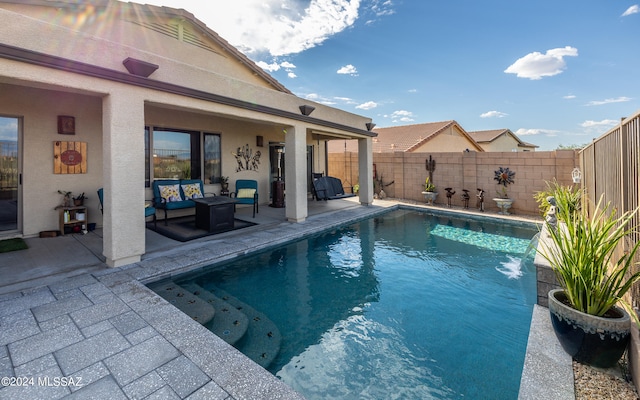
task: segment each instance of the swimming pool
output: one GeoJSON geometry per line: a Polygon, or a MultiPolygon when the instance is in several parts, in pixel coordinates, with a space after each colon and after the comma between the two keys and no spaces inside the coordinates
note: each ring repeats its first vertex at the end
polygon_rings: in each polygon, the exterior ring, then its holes
{"type": "MultiPolygon", "coordinates": [[[[270,356],[268,370],[309,399],[466,398],[512,399],[517,397],[532,310],[535,300],[535,274],[531,261],[519,264],[537,228],[425,214],[410,210],[398,210],[390,213],[290,244],[277,249],[245,257],[217,266],[206,272],[173,279],[180,286],[195,285],[208,293],[216,293],[240,310],[257,309],[247,320],[272,321],[273,326],[261,340],[278,343],[279,350],[254,351],[255,358],[270,356]]],[[[241,349],[249,339],[240,339],[235,346],[241,349]]],[[[217,333],[223,338],[232,328],[217,333]]]]}

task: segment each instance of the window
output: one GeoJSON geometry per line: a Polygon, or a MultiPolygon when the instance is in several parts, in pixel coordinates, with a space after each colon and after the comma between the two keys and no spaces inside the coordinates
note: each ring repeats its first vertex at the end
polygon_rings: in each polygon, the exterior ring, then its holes
{"type": "Polygon", "coordinates": [[[221,171],[221,156],[220,135],[204,133],[204,181],[207,183],[220,183],[221,171]]]}
{"type": "Polygon", "coordinates": [[[193,131],[158,128],[145,128],[145,159],[147,167],[145,173],[145,185],[149,188],[151,180],[166,179],[202,179],[203,166],[201,161],[204,157],[204,183],[220,183],[221,165],[220,135],[193,131]],[[201,139],[204,143],[204,155],[202,152],[201,139]]]}

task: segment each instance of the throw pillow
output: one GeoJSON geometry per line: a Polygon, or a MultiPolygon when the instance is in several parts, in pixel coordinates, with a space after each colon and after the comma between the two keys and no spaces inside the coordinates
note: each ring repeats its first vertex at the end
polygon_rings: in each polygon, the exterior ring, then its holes
{"type": "Polygon", "coordinates": [[[195,199],[202,198],[204,197],[200,188],[200,185],[196,183],[192,184],[187,184],[181,185],[183,191],[186,199],[195,199]]]}
{"type": "Polygon", "coordinates": [[[179,190],[179,184],[171,185],[159,186],[160,196],[167,202],[173,202],[182,201],[182,199],[179,190]]]}
{"type": "Polygon", "coordinates": [[[254,198],[254,195],[256,191],[255,189],[250,189],[246,188],[244,189],[239,189],[236,196],[238,198],[254,198]]]}

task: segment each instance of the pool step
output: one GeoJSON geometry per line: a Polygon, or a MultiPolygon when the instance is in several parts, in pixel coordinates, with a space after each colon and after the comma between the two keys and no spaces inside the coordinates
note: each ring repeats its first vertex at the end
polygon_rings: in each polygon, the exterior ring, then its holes
{"type": "Polygon", "coordinates": [[[149,285],[149,288],[180,310],[202,325],[206,324],[213,320],[216,314],[215,308],[210,304],[192,293],[188,290],[178,285],[172,281],[162,281],[149,285]]]}
{"type": "Polygon", "coordinates": [[[237,309],[241,311],[248,317],[249,324],[247,332],[243,338],[239,341],[235,347],[262,367],[267,368],[279,353],[282,339],[280,332],[276,325],[263,313],[234,297],[225,291],[219,288],[211,286],[207,289],[218,297],[226,301],[237,309]]]}
{"type": "Polygon", "coordinates": [[[204,325],[208,329],[231,345],[235,345],[238,341],[244,337],[248,329],[249,323],[247,316],[233,305],[194,283],[188,283],[181,285],[193,295],[204,301],[217,310],[216,314],[214,318],[204,325]]]}

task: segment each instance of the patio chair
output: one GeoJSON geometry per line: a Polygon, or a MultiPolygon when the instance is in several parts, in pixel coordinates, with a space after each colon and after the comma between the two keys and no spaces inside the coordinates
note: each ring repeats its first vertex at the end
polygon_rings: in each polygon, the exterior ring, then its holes
{"type": "Polygon", "coordinates": [[[346,198],[356,196],[352,193],[345,193],[341,180],[338,178],[327,176],[322,177],[318,178],[313,181],[314,189],[316,196],[316,200],[329,200],[346,198]]]}
{"type": "Polygon", "coordinates": [[[319,200],[317,195],[314,182],[318,179],[322,177],[323,177],[323,173],[312,173],[311,175],[312,179],[311,184],[312,200],[314,199],[319,200]]]}
{"type": "Polygon", "coordinates": [[[255,215],[258,211],[258,186],[257,181],[253,180],[237,180],[235,184],[235,192],[230,193],[230,197],[236,199],[236,203],[234,204],[253,204],[253,216],[255,219],[255,215]]]}
{"type": "MultiPolygon", "coordinates": [[[[145,207],[145,219],[148,217],[153,217],[154,229],[155,231],[157,227],[156,210],[151,204],[146,204],[145,207]]],[[[103,212],[104,192],[103,188],[99,188],[97,191],[98,196],[100,204],[100,210],[102,214],[103,212]]]]}

